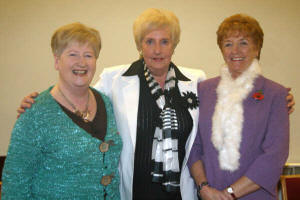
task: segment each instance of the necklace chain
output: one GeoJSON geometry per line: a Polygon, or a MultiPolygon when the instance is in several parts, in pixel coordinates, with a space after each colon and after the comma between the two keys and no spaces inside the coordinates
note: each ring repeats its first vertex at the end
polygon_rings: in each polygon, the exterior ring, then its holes
{"type": "Polygon", "coordinates": [[[58,90],[61,95],[73,109],[73,113],[78,116],[82,118],[84,122],[89,122],[88,118],[90,113],[89,114],[88,107],[89,99],[90,95],[89,93],[90,93],[88,89],[88,98],[85,108],[85,110],[83,111],[81,111],[78,109],[76,107],[64,94],[61,90],[59,86],[58,85],[58,90]]]}

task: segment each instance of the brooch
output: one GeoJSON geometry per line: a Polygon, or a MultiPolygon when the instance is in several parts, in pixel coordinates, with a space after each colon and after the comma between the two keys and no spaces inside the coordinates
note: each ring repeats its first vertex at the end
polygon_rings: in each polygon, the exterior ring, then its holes
{"type": "Polygon", "coordinates": [[[183,101],[187,108],[194,109],[198,107],[199,106],[199,102],[198,98],[195,93],[191,92],[188,92],[184,93],[183,91],[183,101]]]}
{"type": "Polygon", "coordinates": [[[263,100],[264,98],[263,90],[259,90],[253,94],[252,97],[253,98],[257,101],[263,100]]]}

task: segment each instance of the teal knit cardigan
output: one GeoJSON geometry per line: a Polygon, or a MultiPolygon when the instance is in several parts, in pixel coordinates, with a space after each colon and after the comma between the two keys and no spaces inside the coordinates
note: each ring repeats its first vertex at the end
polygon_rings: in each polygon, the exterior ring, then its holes
{"type": "Polygon", "coordinates": [[[122,144],[120,136],[117,130],[112,106],[108,97],[101,94],[105,104],[107,116],[107,132],[105,137],[105,141],[113,140],[114,145],[110,145],[109,149],[106,153],[102,153],[99,148],[102,141],[92,136],[73,122],[60,107],[50,94],[51,87],[42,93],[36,98],[36,103],[22,115],[17,121],[14,127],[5,164],[3,171],[2,200],[11,199],[97,199],[116,200],[120,199],[119,188],[119,180],[118,165],[122,144]],[[102,177],[107,175],[113,178],[109,185],[105,186],[101,184],[102,177]]]}

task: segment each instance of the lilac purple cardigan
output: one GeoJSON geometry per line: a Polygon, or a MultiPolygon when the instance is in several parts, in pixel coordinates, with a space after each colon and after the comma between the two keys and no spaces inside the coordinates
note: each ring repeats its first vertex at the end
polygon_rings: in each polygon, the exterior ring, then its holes
{"type": "Polygon", "coordinates": [[[255,81],[254,88],[243,102],[244,112],[244,118],[240,151],[241,156],[239,169],[233,172],[226,171],[219,169],[218,154],[211,141],[212,125],[212,118],[214,111],[217,98],[216,89],[220,81],[220,77],[218,77],[199,83],[198,88],[198,92],[200,104],[199,108],[200,112],[199,119],[198,132],[193,145],[188,162],[189,167],[198,160],[202,160],[205,167],[205,172],[210,186],[222,191],[242,176],[246,176],[257,184],[262,188],[239,199],[245,200],[262,199],[266,200],[271,199],[276,199],[276,186],[282,171],[283,166],[287,159],[289,150],[289,120],[285,98],[287,94],[286,88],[260,75],[255,81]],[[257,90],[263,90],[264,99],[259,101],[254,99],[252,96],[257,90]]]}

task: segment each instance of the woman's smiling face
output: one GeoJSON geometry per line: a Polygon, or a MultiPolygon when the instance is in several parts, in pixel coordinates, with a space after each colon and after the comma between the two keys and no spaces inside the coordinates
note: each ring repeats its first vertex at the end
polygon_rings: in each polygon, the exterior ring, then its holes
{"type": "Polygon", "coordinates": [[[251,37],[247,37],[242,35],[243,34],[232,34],[227,37],[224,38],[222,42],[222,51],[223,57],[228,67],[231,74],[232,78],[236,78],[246,70],[247,70],[255,58],[257,58],[259,52],[251,37]]]}
{"type": "Polygon", "coordinates": [[[59,75],[60,83],[66,86],[71,87],[88,87],[93,78],[96,68],[96,58],[95,53],[92,47],[88,43],[84,44],[80,44],[77,42],[71,42],[64,50],[60,56],[55,56],[55,68],[59,71],[59,75]]]}

